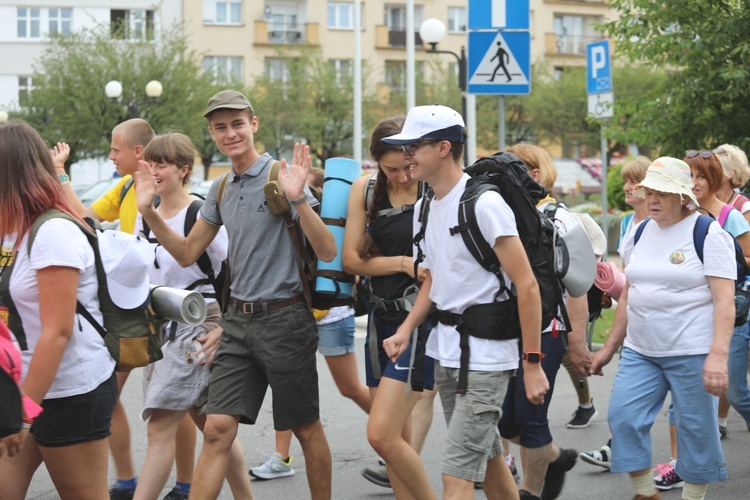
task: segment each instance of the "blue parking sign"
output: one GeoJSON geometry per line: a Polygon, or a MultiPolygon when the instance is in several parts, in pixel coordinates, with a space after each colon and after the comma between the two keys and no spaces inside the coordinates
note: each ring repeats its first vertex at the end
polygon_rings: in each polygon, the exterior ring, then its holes
{"type": "Polygon", "coordinates": [[[611,92],[613,90],[612,83],[610,52],[609,40],[598,41],[587,45],[587,90],[588,94],[594,94],[611,92]]]}

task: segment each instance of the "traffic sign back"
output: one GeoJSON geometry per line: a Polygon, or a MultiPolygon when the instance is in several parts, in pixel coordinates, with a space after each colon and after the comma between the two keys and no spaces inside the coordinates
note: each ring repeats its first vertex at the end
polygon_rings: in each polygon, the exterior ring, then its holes
{"type": "Polygon", "coordinates": [[[530,13],[529,0],[468,0],[468,26],[470,30],[499,28],[506,29],[529,29],[530,23],[530,13]]]}

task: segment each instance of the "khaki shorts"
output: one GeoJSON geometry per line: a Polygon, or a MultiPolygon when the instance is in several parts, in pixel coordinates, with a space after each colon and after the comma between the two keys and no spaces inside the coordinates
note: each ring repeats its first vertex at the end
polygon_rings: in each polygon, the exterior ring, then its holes
{"type": "Polygon", "coordinates": [[[289,306],[267,312],[245,314],[230,306],[222,319],[223,332],[220,345],[212,367],[207,409],[206,414],[239,415],[241,423],[254,424],[256,420],[268,386],[272,389],[274,426],[275,430],[287,430],[319,420],[319,397],[316,353],[318,338],[314,317],[303,301],[289,306]]]}
{"type": "Polygon", "coordinates": [[[497,426],[502,412],[502,407],[510,377],[515,371],[490,372],[486,371],[469,371],[467,392],[463,394],[456,394],[459,369],[440,366],[436,371],[436,382],[441,399],[448,429],[446,446],[442,463],[442,473],[473,482],[484,482],[488,460],[502,454],[502,443],[497,426]]]}

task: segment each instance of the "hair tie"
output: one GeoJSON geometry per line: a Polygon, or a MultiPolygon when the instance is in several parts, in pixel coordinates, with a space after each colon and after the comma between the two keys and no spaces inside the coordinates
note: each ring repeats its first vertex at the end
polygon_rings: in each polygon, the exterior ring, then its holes
{"type": "Polygon", "coordinates": [[[372,234],[373,230],[371,226],[369,225],[367,225],[365,229],[365,232],[368,234],[372,234]]]}

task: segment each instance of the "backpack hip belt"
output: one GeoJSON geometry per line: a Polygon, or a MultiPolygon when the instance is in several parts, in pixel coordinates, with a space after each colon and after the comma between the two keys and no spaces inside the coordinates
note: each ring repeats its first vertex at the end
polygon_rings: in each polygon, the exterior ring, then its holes
{"type": "Polygon", "coordinates": [[[514,313],[515,308],[510,304],[511,300],[507,301],[473,305],[467,308],[463,314],[452,313],[447,311],[437,310],[438,322],[449,326],[464,327],[467,334],[477,338],[492,340],[511,340],[519,338],[520,331],[517,318],[514,313]]]}
{"type": "Polygon", "coordinates": [[[370,299],[373,304],[373,312],[409,312],[416,299],[418,291],[417,290],[396,299],[388,300],[378,297],[371,292],[370,293],[370,299]]]}

